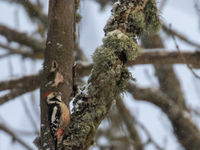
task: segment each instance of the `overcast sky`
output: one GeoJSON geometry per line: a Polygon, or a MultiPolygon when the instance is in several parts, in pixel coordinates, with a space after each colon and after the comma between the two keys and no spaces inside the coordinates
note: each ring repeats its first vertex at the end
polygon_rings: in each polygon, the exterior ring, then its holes
{"type": "MultiPolygon", "coordinates": [[[[125,101],[132,114],[139,116],[138,118],[150,132],[155,140],[162,146],[167,142],[166,150],[178,150],[181,146],[177,144],[176,139],[173,135],[171,126],[166,116],[156,107],[148,103],[129,100],[130,99],[128,94],[124,94],[125,101]]],[[[100,11],[100,6],[90,0],[86,0],[81,3],[80,11],[83,15],[81,23],[79,26],[80,32],[80,45],[91,62],[91,57],[96,47],[100,45],[104,35],[103,28],[110,15],[111,7],[106,7],[104,11],[100,11]]],[[[165,22],[172,25],[172,27],[183,33],[193,40],[200,42],[200,38],[198,22],[198,17],[195,10],[193,1],[189,0],[168,0],[167,5],[161,13],[161,19],[165,22]]],[[[18,30],[30,33],[36,28],[29,20],[25,14],[23,8],[1,2],[0,5],[0,23],[2,23],[18,30]],[[20,19],[16,24],[16,18],[20,19]]],[[[17,99],[7,103],[0,107],[0,122],[2,122],[2,117],[13,128],[30,131],[33,130],[28,119],[23,108],[22,99],[17,98],[17,99]]],[[[174,67],[183,87],[184,95],[186,96],[188,105],[196,106],[200,106],[200,103],[194,83],[199,85],[200,84],[192,75],[185,65],[177,65],[174,67]]],[[[149,86],[158,87],[158,83],[154,76],[154,71],[152,65],[139,66],[130,68],[133,75],[137,80],[137,84],[143,86],[149,86]],[[151,78],[151,80],[147,77],[147,73],[151,78]]],[[[10,59],[14,68],[13,75],[14,78],[27,74],[37,73],[42,67],[42,62],[40,61],[35,62],[37,68],[32,68],[32,62],[29,60],[22,61],[20,57],[14,56],[10,59]],[[26,71],[21,67],[19,67],[23,61],[26,71]]],[[[13,148],[11,139],[0,130],[0,150],[23,150],[23,148],[18,144],[13,148]]],[[[5,67],[4,69],[0,69],[0,80],[10,79],[10,72],[7,59],[0,59],[0,64],[1,68],[5,67]]],[[[178,41],[180,48],[186,50],[194,50],[194,48],[182,42],[178,41]]],[[[173,41],[169,39],[165,44],[167,48],[175,50],[175,46],[173,41]]],[[[24,98],[26,103],[31,107],[28,94],[24,98]]],[[[31,135],[30,138],[23,139],[29,143],[35,138],[31,135]]],[[[154,150],[154,146],[149,145],[147,150],[154,150]]],[[[0,41],[7,41],[0,36],[0,41]]],[[[141,131],[141,135],[145,141],[144,135],[141,131]]],[[[0,55],[4,52],[0,50],[0,55]]],[[[39,93],[37,90],[38,96],[38,101],[39,99],[39,93]]],[[[38,111],[39,109],[39,101],[38,102],[38,111]]],[[[34,119],[38,119],[35,115],[34,119]]],[[[193,121],[198,121],[197,119],[193,121]]],[[[39,122],[38,127],[39,129],[39,122]]]]}

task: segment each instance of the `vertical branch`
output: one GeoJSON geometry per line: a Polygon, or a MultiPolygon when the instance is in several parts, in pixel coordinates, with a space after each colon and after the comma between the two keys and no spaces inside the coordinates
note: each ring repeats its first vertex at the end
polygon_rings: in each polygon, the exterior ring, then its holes
{"type": "MultiPolygon", "coordinates": [[[[160,86],[160,90],[162,90],[167,95],[180,107],[187,110],[183,93],[181,90],[181,86],[179,81],[173,69],[173,66],[171,65],[162,65],[156,64],[158,65],[155,65],[154,64],[156,76],[157,75],[160,86]]],[[[164,45],[162,40],[160,36],[156,34],[153,34],[149,35],[145,35],[145,37],[143,37],[142,43],[145,49],[146,48],[164,48],[164,45]]]]}
{"type": "Polygon", "coordinates": [[[48,24],[48,33],[47,37],[44,61],[44,67],[41,86],[41,94],[40,98],[41,98],[40,104],[41,110],[41,137],[35,142],[39,144],[41,149],[49,149],[54,150],[54,146],[49,132],[47,109],[46,101],[45,103],[44,98],[45,93],[54,91],[61,93],[63,101],[69,106],[70,98],[72,91],[72,70],[74,62],[73,52],[74,48],[74,23],[75,19],[74,15],[75,9],[74,0],[49,0],[48,24]]]}
{"type": "Polygon", "coordinates": [[[138,132],[135,125],[135,117],[134,119],[132,115],[131,117],[131,114],[127,108],[126,107],[121,98],[118,99],[116,104],[121,116],[122,116],[123,119],[127,129],[129,133],[130,137],[133,141],[133,145],[136,150],[144,150],[144,148],[142,142],[142,141],[138,132]]]}

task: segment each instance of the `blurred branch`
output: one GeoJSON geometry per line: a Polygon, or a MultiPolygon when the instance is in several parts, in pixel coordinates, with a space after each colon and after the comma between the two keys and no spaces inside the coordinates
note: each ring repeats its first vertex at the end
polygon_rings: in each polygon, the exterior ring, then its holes
{"type": "Polygon", "coordinates": [[[0,105],[4,104],[4,103],[8,102],[8,101],[13,99],[24,94],[34,90],[38,88],[38,87],[40,87],[35,85],[35,86],[32,85],[28,88],[14,89],[10,92],[9,93],[4,95],[0,97],[0,105]]]}
{"type": "Polygon", "coordinates": [[[30,93],[31,105],[34,107],[31,107],[35,110],[33,110],[37,119],[39,120],[40,118],[40,112],[38,106],[37,102],[36,104],[37,98],[36,100],[35,93],[33,92],[30,93]]]}
{"type": "Polygon", "coordinates": [[[186,59],[185,58],[182,54],[182,52],[181,52],[178,44],[173,34],[172,37],[173,39],[177,50],[180,54],[185,63],[194,76],[195,77],[198,79],[200,79],[200,76],[195,73],[191,65],[187,63],[186,59]]]}
{"type": "MultiPolygon", "coordinates": [[[[185,63],[182,59],[179,53],[175,52],[146,52],[137,58],[135,62],[128,62],[128,66],[130,66],[138,64],[165,64],[182,63],[184,64],[185,63]]],[[[29,84],[29,85],[33,83],[38,85],[34,88],[31,90],[37,89],[35,88],[39,87],[39,75],[31,75],[33,76],[29,76],[14,80],[4,81],[0,82],[0,91],[9,89],[20,88],[24,87],[24,84],[29,84]]],[[[184,52],[182,53],[184,57],[188,62],[189,63],[195,65],[195,66],[200,65],[199,63],[200,57],[200,53],[198,52],[191,53],[189,52],[184,52]]],[[[91,64],[87,65],[83,65],[79,64],[76,69],[76,70],[78,77],[83,77],[87,75],[89,75],[93,65],[91,64]]],[[[11,98],[18,96],[25,93],[25,91],[21,91],[20,93],[18,89],[17,91],[19,92],[9,93],[12,95],[3,96],[3,98],[7,100],[10,99],[9,96],[11,96],[11,98]]],[[[28,89],[30,89],[31,92],[30,85],[28,89]]],[[[24,90],[26,90],[25,87],[24,90]]]]}
{"type": "MultiPolygon", "coordinates": [[[[164,64],[160,65],[161,64],[157,64],[155,65],[154,66],[155,70],[155,74],[157,77],[159,82],[159,86],[160,90],[173,100],[177,105],[182,108],[186,110],[187,110],[187,108],[184,96],[183,97],[183,92],[182,92],[180,83],[174,71],[173,66],[168,64],[164,64]]],[[[142,38],[142,43],[143,47],[148,48],[164,48],[164,44],[162,38],[157,34],[149,34],[142,38]]],[[[179,55],[181,56],[180,52],[179,55]]],[[[182,59],[184,60],[183,57],[182,59]]]]}
{"type": "MultiPolygon", "coordinates": [[[[107,146],[113,147],[115,149],[113,150],[129,149],[130,149],[130,146],[134,145],[134,141],[129,137],[125,135],[121,135],[121,133],[119,136],[119,132],[117,134],[116,132],[112,131],[113,126],[111,125],[110,124],[111,128],[105,129],[98,129],[98,132],[96,134],[98,140],[99,139],[102,137],[105,137],[109,141],[107,146]],[[114,134],[116,133],[116,135],[114,134]]],[[[100,142],[99,144],[97,139],[97,142],[97,146],[101,145],[100,144],[100,142]]],[[[117,131],[121,131],[120,130],[120,129],[119,127],[117,131]]],[[[131,147],[131,148],[135,148],[136,147],[131,147]]]]}
{"type": "MultiPolygon", "coordinates": [[[[179,52],[168,52],[164,51],[160,52],[144,52],[139,56],[137,57],[135,61],[127,62],[127,66],[139,65],[146,64],[160,64],[158,65],[167,64],[185,64],[185,62],[183,58],[181,57],[183,56],[187,62],[187,63],[192,65],[194,67],[200,67],[200,52],[183,52],[181,53],[183,55],[181,56],[179,52]]],[[[93,65],[91,64],[86,65],[78,64],[76,70],[78,76],[81,77],[88,75],[89,75],[93,65]]]]}
{"type": "Polygon", "coordinates": [[[183,34],[179,33],[173,29],[164,24],[163,25],[162,27],[163,29],[167,34],[176,36],[178,38],[188,44],[196,47],[199,49],[200,48],[200,44],[197,43],[189,39],[185,36],[183,34]]]}
{"type": "Polygon", "coordinates": [[[195,2],[194,6],[196,10],[197,14],[200,20],[200,2],[198,0],[194,0],[194,4],[195,2]]]}
{"type": "Polygon", "coordinates": [[[162,0],[159,7],[159,9],[161,12],[166,4],[167,0],[162,0]]]}
{"type": "Polygon", "coordinates": [[[79,43],[76,42],[75,45],[75,49],[74,47],[75,51],[75,60],[78,61],[88,61],[88,60],[84,53],[82,49],[80,48],[79,43]]]}
{"type": "Polygon", "coordinates": [[[29,47],[33,49],[34,52],[43,52],[44,50],[44,46],[45,46],[43,42],[38,41],[38,40],[26,35],[25,33],[21,33],[12,29],[9,28],[3,25],[0,25],[0,34],[6,37],[8,41],[14,41],[18,43],[29,47]]]}
{"type": "MultiPolygon", "coordinates": [[[[164,64],[185,63],[184,61],[178,52],[146,52],[137,58],[135,62],[128,62],[128,66],[130,66],[138,64],[164,64]]],[[[33,84],[38,84],[37,87],[33,88],[35,89],[40,86],[39,85],[38,79],[39,81],[39,75],[31,75],[33,76],[29,76],[14,80],[4,81],[0,82],[0,91],[9,89],[20,88],[24,87],[24,84],[30,84],[35,83],[33,84]]],[[[200,66],[199,62],[200,58],[200,53],[198,52],[190,53],[192,52],[183,52],[182,54],[187,61],[187,63],[192,64],[196,66],[200,66]]],[[[86,65],[78,64],[76,70],[78,77],[83,77],[87,75],[89,75],[93,65],[92,64],[86,65]]],[[[26,91],[20,92],[17,89],[18,93],[17,95],[18,97],[20,93],[26,93],[24,92],[26,91]]],[[[5,95],[4,99],[8,99],[9,94],[8,96],[5,95]]],[[[17,96],[10,96],[12,97],[16,97],[17,96]]],[[[14,92],[15,94],[13,95],[16,95],[16,92],[14,92]]],[[[30,87],[29,85],[29,87],[28,90],[30,87]]]]}
{"type": "Polygon", "coordinates": [[[34,58],[34,54],[30,52],[27,50],[28,51],[13,48],[9,46],[2,43],[0,43],[0,47],[2,47],[2,48],[7,50],[8,52],[8,53],[4,55],[0,55],[0,58],[4,58],[3,57],[15,54],[18,54],[22,56],[23,57],[27,57],[34,58]]]}
{"type": "Polygon", "coordinates": [[[128,93],[129,91],[136,100],[141,100],[149,102],[154,104],[160,108],[161,108],[163,112],[167,115],[172,124],[173,130],[174,128],[174,133],[177,137],[180,143],[188,150],[199,150],[200,144],[200,134],[199,130],[192,120],[190,114],[179,107],[174,103],[172,99],[171,99],[165,94],[162,91],[149,88],[140,88],[132,84],[129,84],[128,89],[128,93]]]}
{"type": "Polygon", "coordinates": [[[134,147],[135,150],[143,150],[144,148],[138,132],[135,126],[135,122],[133,116],[132,117],[129,111],[126,107],[122,100],[123,99],[118,99],[116,103],[117,107],[119,111],[119,113],[122,117],[122,119],[123,119],[126,126],[131,139],[132,139],[134,147]]]}
{"type": "Polygon", "coordinates": [[[34,131],[35,133],[39,132],[39,129],[37,129],[37,123],[34,119],[30,110],[31,109],[29,109],[24,97],[22,97],[23,99],[22,100],[23,108],[24,108],[29,120],[30,120],[32,127],[33,125],[34,131]]]}
{"type": "Polygon", "coordinates": [[[34,4],[29,0],[4,0],[4,2],[8,2],[20,4],[22,6],[23,6],[31,20],[35,20],[38,21],[46,27],[47,27],[47,15],[43,13],[41,8],[39,7],[37,6],[39,5],[34,4]]]}
{"type": "Polygon", "coordinates": [[[135,61],[133,62],[128,62],[128,66],[134,65],[137,64],[160,64],[158,65],[167,64],[185,64],[185,62],[183,58],[181,57],[183,56],[187,62],[189,64],[193,65],[195,67],[200,67],[200,52],[182,52],[182,56],[180,54],[180,53],[172,51],[173,52],[167,52],[161,51],[163,52],[144,52],[140,55],[142,56],[137,57],[135,61]]]}
{"type": "Polygon", "coordinates": [[[10,123],[9,125],[1,115],[0,117],[0,123],[1,121],[0,126],[2,123],[5,127],[6,124],[7,129],[8,127],[10,131],[11,129],[15,134],[16,132],[16,136],[17,135],[21,134],[27,136],[32,136],[40,134],[39,133],[39,131],[33,132],[35,131],[30,131],[22,129],[17,129],[10,126],[10,123]]]}
{"type": "Polygon", "coordinates": [[[120,99],[118,99],[116,105],[117,103],[117,107],[119,110],[120,114],[124,120],[124,122],[127,128],[131,138],[133,139],[134,146],[136,150],[144,149],[144,144],[142,144],[141,140],[137,131],[134,125],[135,124],[139,125],[143,130],[146,134],[148,138],[148,140],[146,144],[152,143],[158,150],[165,150],[159,146],[153,139],[148,131],[144,126],[145,125],[143,125],[134,118],[126,107],[122,100],[120,99]]]}
{"type": "Polygon", "coordinates": [[[20,134],[26,136],[34,136],[39,135],[39,131],[25,131],[24,129],[20,130],[15,129],[16,134],[20,134]]]}
{"type": "Polygon", "coordinates": [[[95,0],[98,4],[99,2],[100,7],[101,5],[101,10],[103,10],[107,5],[111,5],[118,0],[95,0]]]}
{"type": "MultiPolygon", "coordinates": [[[[10,84],[7,85],[3,82],[2,86],[3,84],[7,86],[7,88],[16,87],[12,89],[9,93],[4,95],[0,97],[0,105],[4,104],[4,103],[21,95],[34,90],[38,88],[40,83],[40,79],[39,77],[41,76],[35,76],[32,78],[28,78],[27,76],[24,80],[22,77],[22,79],[10,81],[10,84]],[[18,86],[14,85],[14,83],[18,84],[18,86]]],[[[4,89],[6,88],[1,88],[4,89]]]]}
{"type": "Polygon", "coordinates": [[[18,89],[30,86],[31,85],[34,83],[34,84],[38,84],[39,86],[39,82],[40,76],[38,75],[32,75],[28,76],[25,76],[21,78],[12,80],[4,81],[0,82],[0,91],[11,89],[16,89],[14,88],[18,89]]]}
{"type": "Polygon", "coordinates": [[[159,146],[153,139],[151,135],[147,129],[148,128],[144,128],[146,127],[141,123],[136,120],[136,124],[144,131],[148,138],[147,142],[144,144],[146,145],[150,143],[151,143],[157,148],[155,149],[161,150],[165,150],[159,146]]]}
{"type": "Polygon", "coordinates": [[[26,142],[22,140],[17,137],[14,132],[7,128],[6,125],[0,124],[0,130],[4,131],[6,133],[12,137],[14,141],[16,141],[26,148],[26,149],[31,150],[33,150],[29,145],[25,143],[26,142]]]}

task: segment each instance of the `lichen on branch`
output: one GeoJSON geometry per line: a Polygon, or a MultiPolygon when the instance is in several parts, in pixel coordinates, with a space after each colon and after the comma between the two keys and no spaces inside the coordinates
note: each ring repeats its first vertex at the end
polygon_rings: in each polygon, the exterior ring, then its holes
{"type": "MultiPolygon", "coordinates": [[[[139,36],[149,25],[146,21],[144,10],[146,3],[142,0],[128,0],[124,1],[122,0],[118,3],[116,3],[112,10],[112,16],[104,29],[106,37],[103,40],[103,45],[97,48],[93,56],[93,62],[94,64],[87,85],[81,89],[74,99],[74,105],[73,112],[71,116],[71,123],[66,134],[63,139],[63,145],[61,145],[62,149],[68,150],[75,149],[83,150],[89,148],[93,141],[93,138],[97,128],[108,112],[112,104],[113,100],[117,99],[120,95],[125,89],[128,82],[132,77],[125,65],[128,61],[133,61],[138,56],[140,52],[140,48],[137,44],[136,40],[136,36],[139,36]]],[[[154,16],[158,16],[156,11],[154,16]]],[[[150,2],[155,2],[154,0],[150,0],[150,2]]],[[[160,21],[157,18],[156,21],[160,21]]]]}
{"type": "Polygon", "coordinates": [[[145,30],[145,32],[147,32],[151,31],[152,32],[158,32],[161,26],[159,15],[155,0],[120,0],[120,2],[115,3],[113,6],[112,11],[111,9],[112,14],[107,23],[104,29],[105,33],[107,33],[116,29],[118,29],[129,36],[130,37],[134,38],[137,36],[141,36],[145,30]]]}

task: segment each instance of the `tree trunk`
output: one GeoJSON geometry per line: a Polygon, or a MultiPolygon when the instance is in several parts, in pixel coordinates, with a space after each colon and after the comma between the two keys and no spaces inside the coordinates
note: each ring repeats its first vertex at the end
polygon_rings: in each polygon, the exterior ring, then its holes
{"type": "Polygon", "coordinates": [[[73,75],[72,71],[74,62],[74,54],[73,56],[75,34],[74,30],[75,15],[74,17],[75,11],[75,5],[73,0],[49,0],[48,27],[48,32],[45,51],[43,75],[41,85],[41,94],[40,98],[41,98],[40,104],[41,110],[41,132],[40,143],[41,149],[46,149],[48,148],[53,150],[54,146],[52,140],[49,130],[48,117],[48,110],[47,105],[44,99],[45,93],[50,92],[60,92],[62,95],[62,100],[69,106],[70,98],[72,93],[73,79],[73,75]]]}

